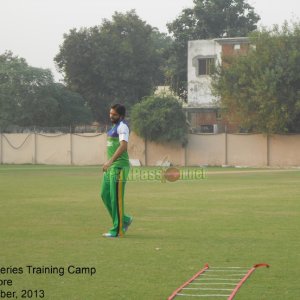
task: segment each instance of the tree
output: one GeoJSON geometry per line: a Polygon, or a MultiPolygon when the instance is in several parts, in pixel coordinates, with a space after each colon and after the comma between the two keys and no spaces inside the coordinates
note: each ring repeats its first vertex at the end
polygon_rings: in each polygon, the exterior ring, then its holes
{"type": "Polygon", "coordinates": [[[157,71],[159,71],[158,72],[154,80],[155,85],[157,86],[161,86],[168,85],[167,71],[168,65],[169,53],[173,42],[171,37],[164,33],[159,32],[155,27],[152,33],[152,37],[151,37],[157,54],[158,54],[159,61],[158,65],[159,67],[157,71]]]}
{"type": "Polygon", "coordinates": [[[84,96],[92,109],[95,119],[103,123],[110,123],[107,112],[112,102],[120,102],[126,105],[128,108],[145,96],[151,94],[155,85],[157,76],[159,76],[159,68],[160,59],[158,51],[156,51],[153,36],[157,36],[157,40],[161,40],[154,28],[139,18],[133,10],[124,14],[116,12],[112,17],[111,21],[105,19],[101,25],[89,28],[83,28],[79,30],[73,29],[67,34],[64,35],[64,41],[55,60],[59,69],[64,75],[65,81],[70,88],[84,96]]]}
{"type": "Polygon", "coordinates": [[[150,96],[143,99],[141,102],[136,104],[132,107],[130,120],[134,131],[140,136],[151,141],[164,142],[175,141],[179,142],[184,146],[187,142],[187,132],[188,130],[185,116],[182,109],[182,106],[178,100],[172,96],[150,96]]]}
{"type": "Polygon", "coordinates": [[[88,124],[93,120],[91,111],[88,105],[84,100],[81,95],[68,89],[63,84],[59,83],[55,83],[53,86],[53,93],[58,104],[58,113],[55,119],[56,126],[71,126],[73,127],[77,125],[88,124]]]}
{"type": "Polygon", "coordinates": [[[180,16],[171,23],[167,24],[168,30],[173,36],[174,42],[170,51],[168,75],[170,79],[170,83],[171,87],[182,99],[186,100],[187,96],[187,42],[190,40],[207,39],[227,37],[247,36],[249,32],[255,30],[259,17],[254,11],[254,8],[244,0],[194,0],[194,7],[183,10],[180,16]]]}
{"type": "Polygon", "coordinates": [[[53,77],[50,70],[31,67],[26,63],[25,59],[14,56],[12,52],[6,52],[0,56],[0,126],[4,127],[8,125],[33,126],[31,125],[46,126],[55,126],[70,125],[82,121],[90,121],[89,110],[81,96],[69,91],[63,86],[54,82],[53,77]]]}
{"type": "Polygon", "coordinates": [[[300,25],[296,24],[291,28],[286,24],[281,28],[275,27],[271,30],[263,29],[251,35],[251,43],[256,46],[250,49],[247,55],[227,57],[223,58],[224,63],[219,69],[213,80],[213,87],[216,93],[220,98],[220,103],[222,107],[231,121],[239,122],[244,129],[252,132],[275,133],[300,132],[300,25]]]}

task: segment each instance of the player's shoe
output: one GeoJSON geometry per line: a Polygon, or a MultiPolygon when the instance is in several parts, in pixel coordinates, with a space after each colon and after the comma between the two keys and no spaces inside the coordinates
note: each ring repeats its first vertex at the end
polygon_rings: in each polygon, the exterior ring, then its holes
{"type": "Polygon", "coordinates": [[[109,233],[103,233],[102,236],[108,238],[115,238],[119,236],[116,236],[108,232],[109,233]]]}
{"type": "Polygon", "coordinates": [[[124,224],[124,231],[126,232],[131,224],[133,220],[133,217],[130,217],[130,219],[128,223],[126,224],[124,224]]]}

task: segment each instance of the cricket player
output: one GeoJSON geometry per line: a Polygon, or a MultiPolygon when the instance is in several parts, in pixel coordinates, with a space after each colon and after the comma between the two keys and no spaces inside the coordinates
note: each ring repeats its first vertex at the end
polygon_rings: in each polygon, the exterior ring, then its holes
{"type": "Polygon", "coordinates": [[[126,110],[124,105],[119,104],[115,104],[111,106],[110,113],[110,119],[114,126],[107,132],[107,155],[108,161],[103,166],[103,176],[101,188],[101,197],[112,219],[113,227],[108,232],[103,234],[103,237],[108,237],[113,238],[118,237],[122,237],[129,227],[133,220],[133,217],[126,215],[124,211],[124,196],[126,180],[128,175],[130,166],[127,148],[129,137],[129,127],[124,119],[126,110]]]}

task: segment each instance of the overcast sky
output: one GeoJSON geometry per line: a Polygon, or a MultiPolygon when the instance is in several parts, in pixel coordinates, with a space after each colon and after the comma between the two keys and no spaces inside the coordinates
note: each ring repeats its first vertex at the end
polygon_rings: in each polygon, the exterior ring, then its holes
{"type": "MultiPolygon", "coordinates": [[[[53,61],[54,56],[59,52],[59,46],[63,40],[63,34],[68,32],[72,28],[88,27],[101,24],[102,18],[108,18],[109,20],[115,11],[124,12],[134,8],[141,19],[146,21],[151,25],[158,28],[163,32],[167,32],[166,23],[170,22],[176,18],[184,8],[193,7],[193,0],[90,0],[0,0],[0,54],[7,50],[11,50],[14,54],[25,58],[30,65],[37,67],[50,68],[58,80],[58,77],[53,61]]],[[[253,6],[261,18],[260,25],[270,26],[273,24],[281,24],[285,20],[299,21],[300,13],[300,0],[287,0],[283,1],[277,0],[249,0],[248,2],[253,6]]]]}

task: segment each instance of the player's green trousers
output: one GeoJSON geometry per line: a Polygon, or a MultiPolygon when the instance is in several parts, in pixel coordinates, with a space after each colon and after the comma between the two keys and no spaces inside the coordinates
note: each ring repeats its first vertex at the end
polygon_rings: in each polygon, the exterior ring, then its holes
{"type": "Polygon", "coordinates": [[[129,171],[129,167],[119,167],[111,166],[107,171],[103,173],[103,177],[101,187],[101,197],[111,217],[113,222],[113,226],[109,232],[114,236],[123,236],[124,232],[124,226],[130,222],[131,216],[125,215],[124,208],[124,201],[125,187],[129,171]]]}

